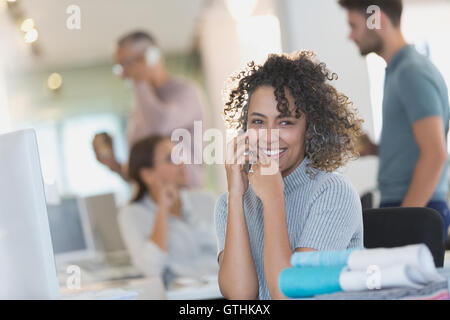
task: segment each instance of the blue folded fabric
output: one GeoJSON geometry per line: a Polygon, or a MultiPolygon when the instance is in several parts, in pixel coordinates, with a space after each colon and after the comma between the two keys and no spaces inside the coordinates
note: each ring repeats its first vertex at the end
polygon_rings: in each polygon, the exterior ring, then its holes
{"type": "Polygon", "coordinates": [[[300,298],[309,297],[321,294],[328,294],[343,291],[339,282],[340,275],[344,267],[340,266],[333,266],[331,267],[297,267],[284,269],[280,274],[279,279],[279,288],[284,295],[289,298],[300,298]]]}
{"type": "Polygon", "coordinates": [[[349,250],[331,251],[325,251],[303,252],[295,252],[291,257],[291,265],[297,267],[308,267],[331,266],[346,266],[350,255],[354,251],[360,249],[347,249],[349,250]]]}

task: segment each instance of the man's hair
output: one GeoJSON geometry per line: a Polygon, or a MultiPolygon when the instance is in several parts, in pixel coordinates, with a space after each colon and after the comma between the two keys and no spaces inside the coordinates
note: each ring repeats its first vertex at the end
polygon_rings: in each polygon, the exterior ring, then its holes
{"type": "Polygon", "coordinates": [[[394,26],[398,27],[400,25],[402,12],[403,8],[402,0],[339,0],[339,4],[346,9],[350,10],[351,9],[355,9],[365,13],[368,7],[374,5],[378,6],[389,18],[394,26]]]}
{"type": "Polygon", "coordinates": [[[142,31],[133,31],[121,37],[118,41],[118,46],[121,47],[128,43],[133,43],[133,44],[141,42],[146,42],[150,45],[158,46],[157,45],[157,44],[153,36],[152,37],[149,33],[142,31]]]}

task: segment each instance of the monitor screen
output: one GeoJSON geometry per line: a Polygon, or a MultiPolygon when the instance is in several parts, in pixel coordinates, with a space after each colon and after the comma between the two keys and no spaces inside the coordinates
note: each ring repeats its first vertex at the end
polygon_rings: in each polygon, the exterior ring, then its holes
{"type": "Polygon", "coordinates": [[[88,248],[83,229],[83,224],[77,199],[75,198],[66,198],[61,200],[60,204],[56,205],[52,204],[47,204],[47,209],[49,220],[53,249],[55,255],[77,251],[87,250],[88,248]]]}
{"type": "Polygon", "coordinates": [[[0,135],[0,250],[0,299],[55,299],[59,297],[59,290],[48,220],[45,195],[36,136],[34,130],[27,129],[2,135],[0,135]]]}
{"type": "Polygon", "coordinates": [[[114,195],[115,194],[110,193],[106,194],[94,195],[80,199],[84,204],[89,217],[92,228],[96,235],[96,248],[101,250],[106,253],[112,253],[126,250],[119,228],[117,218],[117,210],[114,195]]]}

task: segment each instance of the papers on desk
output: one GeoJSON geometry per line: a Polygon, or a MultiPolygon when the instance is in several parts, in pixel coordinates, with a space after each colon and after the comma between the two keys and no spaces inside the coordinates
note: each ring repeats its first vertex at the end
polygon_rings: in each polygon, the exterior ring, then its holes
{"type": "Polygon", "coordinates": [[[342,291],[351,292],[377,289],[398,288],[406,287],[413,288],[420,288],[432,283],[445,281],[444,277],[437,272],[432,256],[427,246],[422,244],[388,249],[383,248],[377,249],[370,249],[335,251],[295,253],[291,259],[292,268],[285,269],[281,273],[279,279],[280,290],[288,297],[295,298],[308,297],[321,294],[328,294],[342,291]]]}
{"type": "Polygon", "coordinates": [[[185,277],[181,278],[177,278],[172,284],[169,290],[167,291],[166,296],[168,300],[182,300],[187,299],[192,300],[215,299],[219,299],[223,298],[218,285],[218,278],[217,273],[213,275],[205,275],[199,278],[189,278],[185,277]]]}

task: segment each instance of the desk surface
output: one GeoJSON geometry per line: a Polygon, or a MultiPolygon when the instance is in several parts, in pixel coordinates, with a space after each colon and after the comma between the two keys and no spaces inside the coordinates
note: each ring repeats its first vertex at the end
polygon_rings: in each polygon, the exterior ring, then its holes
{"type": "Polygon", "coordinates": [[[166,293],[166,298],[169,300],[184,300],[186,299],[199,300],[216,299],[223,298],[218,285],[218,280],[217,275],[205,277],[200,280],[186,281],[183,284],[183,281],[175,281],[171,287],[166,293]]]}
{"type": "Polygon", "coordinates": [[[166,291],[160,279],[158,278],[145,278],[139,279],[122,281],[118,280],[109,282],[102,282],[84,286],[79,290],[72,290],[61,288],[61,297],[63,300],[82,299],[103,299],[126,300],[130,299],[143,300],[202,300],[223,298],[218,287],[217,282],[193,285],[189,285],[166,291]]]}
{"type": "MultiPolygon", "coordinates": [[[[124,299],[128,298],[140,300],[162,300],[166,299],[170,300],[199,299],[214,299],[223,298],[220,292],[216,276],[205,277],[202,281],[184,278],[177,281],[169,290],[165,290],[164,286],[160,278],[144,278],[121,280],[105,281],[105,277],[94,276],[88,273],[85,276],[81,284],[81,289],[77,290],[71,290],[66,288],[64,275],[60,276],[61,295],[61,299],[124,299]],[[101,295],[102,291],[106,295],[101,295]]],[[[444,263],[444,268],[438,269],[441,274],[450,279],[450,251],[446,251],[444,263]]],[[[106,270],[105,275],[120,274],[119,270],[106,270]]],[[[129,269],[125,271],[132,272],[129,269]]]]}
{"type": "MultiPolygon", "coordinates": [[[[210,276],[199,279],[194,279],[180,278],[178,282],[176,279],[169,290],[165,290],[162,280],[158,277],[150,278],[143,278],[120,280],[105,281],[104,276],[97,279],[91,275],[85,275],[81,283],[81,289],[68,289],[66,285],[66,275],[62,274],[60,277],[61,297],[63,300],[80,299],[115,299],[160,300],[188,300],[195,300],[214,299],[223,298],[220,292],[217,280],[217,276],[210,276]]],[[[112,272],[107,270],[106,273],[111,274],[118,274],[118,271],[112,272]]]]}

